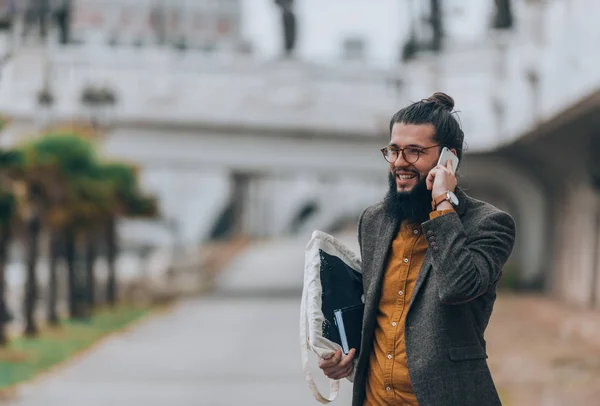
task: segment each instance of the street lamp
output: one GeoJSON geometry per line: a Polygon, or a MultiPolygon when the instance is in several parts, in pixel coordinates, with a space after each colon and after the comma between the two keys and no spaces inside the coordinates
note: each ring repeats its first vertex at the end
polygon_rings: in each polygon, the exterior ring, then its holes
{"type": "Polygon", "coordinates": [[[115,109],[117,102],[117,98],[116,94],[111,88],[107,87],[86,86],[82,92],[80,101],[84,109],[84,118],[89,121],[95,131],[105,132],[109,130],[114,121],[115,109]]]}
{"type": "Polygon", "coordinates": [[[46,127],[50,125],[52,120],[52,109],[55,101],[54,96],[46,84],[37,94],[37,104],[39,108],[40,113],[38,117],[39,121],[39,127],[42,128],[46,127]]]}

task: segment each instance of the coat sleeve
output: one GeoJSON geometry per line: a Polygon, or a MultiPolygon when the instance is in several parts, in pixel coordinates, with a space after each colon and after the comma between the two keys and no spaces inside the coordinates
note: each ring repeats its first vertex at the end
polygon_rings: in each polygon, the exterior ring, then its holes
{"type": "Polygon", "coordinates": [[[516,228],[513,218],[508,214],[501,211],[492,211],[482,217],[477,223],[475,230],[466,235],[465,229],[458,215],[454,213],[443,215],[423,223],[423,229],[431,251],[432,264],[440,299],[444,304],[459,304],[468,302],[482,295],[492,286],[497,283],[502,274],[502,269],[513,249],[516,233],[516,228]]]}

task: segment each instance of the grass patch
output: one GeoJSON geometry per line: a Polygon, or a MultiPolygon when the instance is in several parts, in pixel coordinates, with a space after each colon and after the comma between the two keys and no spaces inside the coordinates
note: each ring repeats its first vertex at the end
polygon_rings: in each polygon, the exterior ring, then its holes
{"type": "Polygon", "coordinates": [[[149,314],[152,310],[147,308],[121,307],[113,310],[100,310],[93,316],[83,321],[65,320],[59,327],[42,329],[38,337],[34,338],[19,337],[12,340],[6,348],[0,349],[0,391],[20,382],[28,380],[53,366],[66,360],[75,354],[89,347],[98,340],[110,333],[116,331],[149,314]]]}

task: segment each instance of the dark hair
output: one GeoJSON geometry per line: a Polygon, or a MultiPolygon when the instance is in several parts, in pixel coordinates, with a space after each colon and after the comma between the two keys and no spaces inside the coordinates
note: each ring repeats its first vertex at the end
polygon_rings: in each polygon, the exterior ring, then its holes
{"type": "Polygon", "coordinates": [[[453,114],[454,102],[453,98],[446,94],[441,92],[437,92],[428,98],[414,103],[406,107],[395,113],[390,122],[390,134],[395,123],[414,124],[432,124],[435,130],[434,137],[435,141],[441,145],[456,150],[458,158],[462,159],[464,135],[459,123],[453,114]]]}

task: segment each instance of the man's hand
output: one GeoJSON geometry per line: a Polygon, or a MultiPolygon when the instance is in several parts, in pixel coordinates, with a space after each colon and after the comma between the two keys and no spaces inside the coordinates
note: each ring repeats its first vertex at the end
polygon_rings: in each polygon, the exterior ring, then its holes
{"type": "Polygon", "coordinates": [[[343,355],[341,350],[339,350],[331,357],[327,359],[320,359],[318,365],[323,370],[325,375],[331,379],[338,380],[349,376],[352,371],[353,367],[352,361],[355,353],[355,349],[351,349],[347,355],[343,355]]]}
{"type": "Polygon", "coordinates": [[[446,166],[438,165],[431,170],[428,175],[426,181],[427,189],[432,191],[432,198],[435,198],[443,194],[448,190],[454,192],[457,185],[457,180],[452,168],[452,163],[449,159],[446,166]]]}

